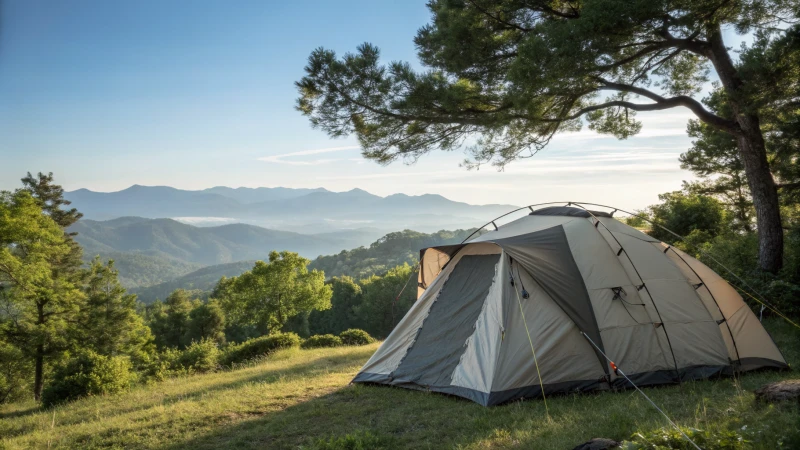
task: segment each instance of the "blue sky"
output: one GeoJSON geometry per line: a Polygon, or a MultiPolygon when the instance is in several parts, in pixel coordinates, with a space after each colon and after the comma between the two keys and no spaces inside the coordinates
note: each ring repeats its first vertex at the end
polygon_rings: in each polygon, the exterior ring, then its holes
{"type": "Polygon", "coordinates": [[[307,119],[294,110],[296,91],[292,83],[302,77],[307,56],[318,45],[344,54],[366,40],[379,46],[385,59],[416,61],[412,38],[429,17],[423,1],[315,1],[293,2],[261,1],[68,1],[4,0],[0,9],[0,189],[14,189],[26,171],[53,171],[65,189],[121,190],[133,184],[173,186],[188,189],[200,189],[217,185],[250,186],[324,187],[337,192],[358,187],[380,195],[438,193],[452,199],[476,203],[533,203],[552,200],[596,201],[634,209],[657,201],[657,193],[678,189],[692,175],[680,169],[677,156],[690,145],[684,129],[690,112],[677,110],[639,115],[645,122],[642,134],[625,142],[588,132],[558,136],[550,146],[534,158],[514,164],[501,173],[489,168],[471,173],[457,166],[464,156],[461,152],[430,154],[411,167],[397,163],[386,168],[362,159],[354,138],[334,140],[309,126],[307,119]]]}

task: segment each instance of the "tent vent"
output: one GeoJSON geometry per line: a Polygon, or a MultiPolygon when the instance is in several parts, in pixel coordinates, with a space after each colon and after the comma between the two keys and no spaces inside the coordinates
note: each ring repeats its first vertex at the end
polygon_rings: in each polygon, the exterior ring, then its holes
{"type": "Polygon", "coordinates": [[[704,283],[702,282],[698,283],[693,285],[693,286],[695,290],[696,290],[703,286],[704,283]]]}
{"type": "Polygon", "coordinates": [[[641,291],[645,286],[645,284],[643,284],[637,287],[637,291],[641,291]]]}
{"type": "Polygon", "coordinates": [[[621,254],[624,250],[624,248],[620,247],[620,248],[617,253],[616,255],[618,256],[622,255],[621,254]]]}
{"type": "Polygon", "coordinates": [[[669,251],[671,247],[667,246],[664,251],[663,253],[667,253],[667,251],[669,251]]]}

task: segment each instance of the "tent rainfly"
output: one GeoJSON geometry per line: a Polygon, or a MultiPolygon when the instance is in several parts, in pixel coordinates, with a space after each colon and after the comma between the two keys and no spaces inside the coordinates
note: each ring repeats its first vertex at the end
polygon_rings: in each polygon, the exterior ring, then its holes
{"type": "Polygon", "coordinates": [[[547,207],[498,228],[464,244],[426,248],[421,253],[418,300],[356,376],[354,383],[377,383],[462,396],[486,406],[522,399],[544,395],[630,387],[629,383],[615,372],[588,339],[613,360],[637,385],[667,384],[765,368],[787,369],[786,361],[765,329],[734,288],[704,264],[682,252],[612,218],[611,214],[572,207],[547,207]]]}

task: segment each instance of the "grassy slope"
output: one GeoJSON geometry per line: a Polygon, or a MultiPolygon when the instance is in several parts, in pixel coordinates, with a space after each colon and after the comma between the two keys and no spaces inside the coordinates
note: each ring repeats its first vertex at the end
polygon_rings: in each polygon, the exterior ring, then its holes
{"type": "MultiPolygon", "coordinates": [[[[543,401],[534,400],[487,408],[458,398],[379,386],[347,385],[350,380],[378,344],[363,347],[282,351],[264,362],[240,370],[170,380],[152,386],[140,387],[122,396],[85,399],[55,410],[39,411],[31,404],[10,405],[0,410],[0,448],[86,447],[208,449],[227,447],[246,448],[293,448],[325,438],[366,430],[390,441],[395,448],[492,448],[509,447],[566,449],[594,437],[626,438],[637,430],[651,430],[666,426],[663,418],[634,391],[548,398],[551,419],[547,418],[543,401]]],[[[681,425],[710,430],[736,430],[752,441],[755,448],[800,447],[800,408],[796,405],[765,406],[754,403],[752,390],[770,381],[799,377],[795,371],[746,374],[739,378],[697,382],[644,390],[681,425]]],[[[774,321],[767,324],[792,365],[800,366],[800,331],[774,321]]]]}

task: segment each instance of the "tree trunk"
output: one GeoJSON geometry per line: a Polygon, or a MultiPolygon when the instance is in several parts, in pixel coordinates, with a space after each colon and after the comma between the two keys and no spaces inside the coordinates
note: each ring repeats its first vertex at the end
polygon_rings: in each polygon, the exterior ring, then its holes
{"type": "Polygon", "coordinates": [[[783,264],[783,231],[781,223],[779,200],[776,186],[768,165],[764,141],[759,128],[757,118],[749,117],[744,117],[739,120],[740,125],[756,126],[755,132],[750,132],[743,126],[743,135],[737,138],[737,142],[740,155],[743,161],[756,215],[756,220],[759,237],[759,265],[762,270],[774,273],[780,270],[783,264]]]}
{"type": "Polygon", "coordinates": [[[742,81],[724,44],[720,27],[716,24],[709,27],[707,31],[710,48],[708,55],[724,87],[740,131],[736,134],[738,150],[743,163],[748,184],[752,194],[759,237],[759,265],[762,270],[774,273],[781,269],[783,262],[783,235],[777,189],[767,161],[765,145],[757,113],[748,108],[747,99],[742,98],[742,81]]]}

